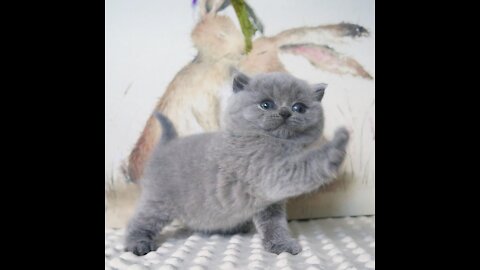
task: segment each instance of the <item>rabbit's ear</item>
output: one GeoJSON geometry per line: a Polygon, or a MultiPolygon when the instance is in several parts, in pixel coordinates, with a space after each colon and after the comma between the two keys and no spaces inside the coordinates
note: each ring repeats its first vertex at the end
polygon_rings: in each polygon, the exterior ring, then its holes
{"type": "Polygon", "coordinates": [[[320,25],[313,27],[303,27],[288,29],[274,36],[276,44],[279,46],[291,44],[320,44],[332,46],[339,45],[344,45],[361,38],[367,37],[371,34],[367,29],[360,25],[348,23],[339,23],[341,24],[320,25]]]}
{"type": "Polygon", "coordinates": [[[327,72],[334,73],[342,75],[347,74],[360,77],[371,80],[373,78],[355,59],[341,54],[332,48],[325,45],[318,45],[316,44],[307,43],[303,44],[289,44],[280,46],[280,51],[305,57],[311,64],[317,68],[327,72]]]}
{"type": "Polygon", "coordinates": [[[223,4],[224,0],[199,0],[198,7],[199,5],[199,13],[201,18],[203,18],[207,16],[215,16],[217,11],[220,7],[223,4]]]}
{"type": "Polygon", "coordinates": [[[207,0],[199,0],[198,5],[199,12],[200,18],[202,18],[206,16],[207,14],[207,0]]]}
{"type": "Polygon", "coordinates": [[[223,8],[224,8],[229,5],[230,1],[226,0],[202,0],[200,4],[201,8],[203,9],[201,13],[201,16],[215,16],[218,11],[223,8]]]}
{"type": "Polygon", "coordinates": [[[229,1],[223,0],[212,0],[208,2],[212,3],[211,4],[211,7],[209,12],[212,13],[216,14],[226,2],[229,4],[229,1]]]}

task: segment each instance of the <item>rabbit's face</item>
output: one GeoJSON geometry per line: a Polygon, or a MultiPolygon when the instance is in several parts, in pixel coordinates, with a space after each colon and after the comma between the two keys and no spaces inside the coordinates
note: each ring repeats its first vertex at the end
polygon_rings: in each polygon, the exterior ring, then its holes
{"type": "Polygon", "coordinates": [[[279,57],[279,53],[277,49],[276,44],[273,39],[269,38],[257,38],[253,43],[253,47],[251,52],[244,58],[242,60],[240,64],[240,70],[248,70],[250,74],[256,74],[270,72],[279,72],[277,71],[285,72],[287,71],[284,67],[279,57]]]}
{"type": "Polygon", "coordinates": [[[244,49],[244,42],[242,33],[238,30],[232,21],[228,17],[222,16],[206,16],[198,23],[192,32],[192,39],[195,46],[203,57],[211,59],[218,59],[224,57],[232,59],[239,60],[243,53],[244,49]]]}

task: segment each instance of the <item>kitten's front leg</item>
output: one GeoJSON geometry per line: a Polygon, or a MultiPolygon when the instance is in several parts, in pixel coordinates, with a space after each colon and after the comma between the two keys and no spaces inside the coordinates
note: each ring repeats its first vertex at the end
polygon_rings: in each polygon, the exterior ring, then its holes
{"type": "Polygon", "coordinates": [[[321,149],[316,154],[320,156],[320,157],[325,156],[325,167],[321,168],[317,173],[322,174],[328,180],[334,177],[338,172],[339,168],[344,160],[346,155],[346,148],[350,137],[349,133],[346,128],[339,128],[335,133],[335,135],[331,142],[330,142],[321,149]]]}
{"type": "Polygon", "coordinates": [[[286,158],[284,162],[274,167],[263,178],[267,180],[262,182],[263,186],[261,188],[264,192],[264,197],[273,202],[280,201],[314,191],[320,187],[332,181],[338,172],[340,166],[344,160],[346,155],[346,149],[349,139],[349,133],[345,128],[341,128],[335,132],[334,138],[320,148],[311,150],[296,157],[292,157],[286,158]]]}
{"type": "Polygon", "coordinates": [[[264,210],[254,215],[253,220],[256,228],[262,239],[264,248],[268,251],[277,254],[284,252],[287,252],[295,255],[302,251],[302,247],[290,236],[285,209],[285,203],[281,203],[275,204],[268,207],[264,210]]]}

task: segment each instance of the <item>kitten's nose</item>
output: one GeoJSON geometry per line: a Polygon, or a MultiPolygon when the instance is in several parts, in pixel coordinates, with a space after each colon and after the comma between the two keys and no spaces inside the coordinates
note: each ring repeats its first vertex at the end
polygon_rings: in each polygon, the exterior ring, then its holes
{"type": "Polygon", "coordinates": [[[291,115],[291,113],[287,110],[289,109],[284,109],[282,108],[279,113],[280,116],[284,119],[286,119],[290,117],[291,115]]]}

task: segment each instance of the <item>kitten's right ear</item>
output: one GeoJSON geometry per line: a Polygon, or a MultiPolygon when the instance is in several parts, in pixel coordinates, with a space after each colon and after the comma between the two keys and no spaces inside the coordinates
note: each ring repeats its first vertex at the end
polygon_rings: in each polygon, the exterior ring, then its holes
{"type": "Polygon", "coordinates": [[[313,85],[315,100],[320,102],[323,98],[325,91],[328,85],[324,83],[321,83],[313,85]]]}
{"type": "Polygon", "coordinates": [[[246,75],[240,72],[236,72],[235,76],[234,74],[233,87],[233,92],[236,93],[240,91],[244,90],[245,86],[247,86],[250,81],[250,78],[246,75]]]}

